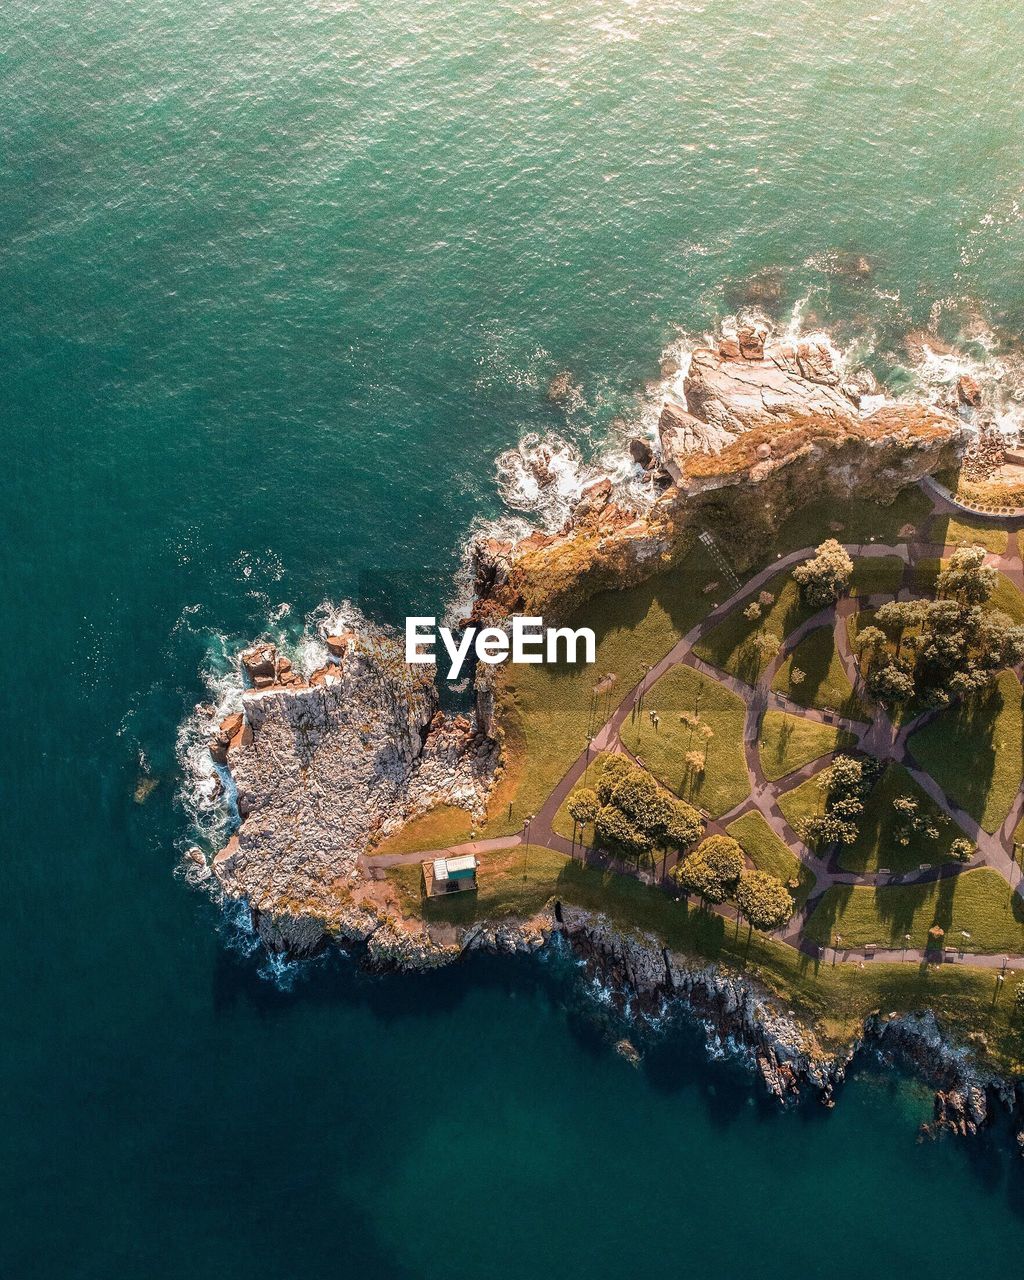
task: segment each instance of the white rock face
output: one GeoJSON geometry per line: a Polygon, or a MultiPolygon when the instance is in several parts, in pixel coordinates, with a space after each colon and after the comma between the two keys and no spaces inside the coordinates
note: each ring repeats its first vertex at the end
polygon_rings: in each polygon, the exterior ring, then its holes
{"type": "Polygon", "coordinates": [[[226,891],[246,898],[258,911],[336,915],[345,897],[346,884],[356,874],[358,858],[373,835],[393,829],[403,817],[431,803],[452,803],[478,809],[487,794],[496,757],[496,745],[461,717],[451,721],[438,713],[432,667],[409,667],[391,640],[363,638],[354,644],[341,662],[314,676],[311,684],[268,688],[243,694],[244,726],[228,750],[228,766],[237,789],[241,824],[237,835],[215,859],[214,868],[226,891]]]}

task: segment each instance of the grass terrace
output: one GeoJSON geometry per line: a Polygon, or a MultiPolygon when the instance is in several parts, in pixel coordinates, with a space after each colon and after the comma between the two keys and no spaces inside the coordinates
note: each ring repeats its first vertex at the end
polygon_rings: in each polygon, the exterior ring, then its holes
{"type": "MultiPolygon", "coordinates": [[[[755,681],[770,660],[760,658],[750,643],[757,632],[763,630],[777,637],[780,642],[811,613],[801,602],[798,588],[788,571],[783,571],[770,580],[765,590],[774,596],[774,603],[763,607],[761,616],[755,619],[745,618],[743,607],[737,607],[694,647],[694,652],[705,661],[750,683],[755,681]]],[[[758,597],[751,595],[751,602],[758,597]]]]}
{"type": "Polygon", "coordinates": [[[773,831],[761,812],[751,811],[731,823],[727,828],[728,834],[738,841],[747,857],[756,869],[771,873],[790,886],[797,908],[801,907],[813,890],[816,880],[812,871],[805,867],[773,831]]]}
{"type": "Polygon", "coordinates": [[[1000,672],[990,690],[968,701],[948,707],[911,736],[908,747],[922,768],[931,774],[951,800],[973,816],[987,832],[995,832],[1006,818],[1024,777],[1024,726],[1022,722],[1022,687],[1013,671],[1000,672]]]}
{"type": "Polygon", "coordinates": [[[954,822],[947,821],[937,805],[917,784],[901,764],[891,763],[865,799],[865,808],[858,820],[859,838],[852,846],[840,846],[839,863],[844,869],[863,873],[877,872],[882,866],[897,874],[917,869],[923,863],[938,865],[950,861],[949,849],[953,840],[964,834],[954,822]],[[918,801],[920,818],[935,824],[940,833],[936,840],[918,832],[910,833],[907,845],[899,844],[897,816],[892,803],[897,797],[910,795],[918,801]]]}
{"type": "Polygon", "coordinates": [[[885,947],[902,947],[905,935],[910,934],[909,947],[923,949],[929,944],[929,929],[937,924],[945,930],[945,945],[980,954],[1021,953],[1024,949],[1024,905],[998,873],[988,868],[981,868],[921,885],[888,886],[876,889],[862,886],[834,886],[828,890],[806,924],[805,936],[821,945],[832,945],[836,932],[841,934],[844,946],[861,947],[872,943],[885,947]]]}
{"type": "Polygon", "coordinates": [[[1004,554],[1008,546],[1008,534],[1006,529],[990,525],[964,517],[953,517],[938,513],[931,520],[928,531],[929,540],[942,545],[978,545],[995,554],[1004,554]]]}
{"type": "Polygon", "coordinates": [[[772,682],[772,689],[783,694],[801,706],[835,711],[851,719],[862,720],[867,718],[868,713],[863,703],[855,694],[836,648],[833,627],[827,625],[813,629],[803,638],[781,665],[772,682]],[[798,682],[793,679],[794,670],[803,672],[803,679],[798,682]]]}
{"type": "Polygon", "coordinates": [[[854,571],[848,594],[854,596],[885,595],[895,595],[902,585],[904,573],[904,562],[899,556],[886,556],[882,557],[861,557],[854,560],[854,571]]]}
{"type": "Polygon", "coordinates": [[[679,665],[664,674],[647,693],[642,711],[622,725],[621,740],[661,783],[676,794],[716,817],[740,804],[750,792],[743,745],[745,706],[742,700],[723,685],[688,666],[679,665]],[[686,758],[697,752],[704,763],[702,768],[686,758]],[[651,722],[649,712],[657,712],[661,722],[656,730],[651,722]],[[683,716],[696,718],[697,724],[684,723],[683,716]]]}
{"type": "Polygon", "coordinates": [[[759,747],[762,771],[769,781],[775,781],[813,761],[832,752],[851,746],[855,740],[847,731],[793,714],[772,710],[766,712],[762,720],[759,747]]]}

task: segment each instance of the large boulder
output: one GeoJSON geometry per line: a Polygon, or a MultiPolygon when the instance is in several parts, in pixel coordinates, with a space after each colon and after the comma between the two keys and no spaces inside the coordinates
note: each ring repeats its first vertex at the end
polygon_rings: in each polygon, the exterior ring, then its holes
{"type": "MultiPolygon", "coordinates": [[[[684,384],[686,407],[692,417],[723,434],[723,446],[742,432],[797,418],[831,419],[839,423],[852,420],[856,410],[851,400],[830,383],[839,381],[830,358],[822,348],[814,345],[768,344],[762,360],[726,360],[716,351],[702,349],[694,352],[684,384]]],[[[710,437],[693,432],[697,440],[710,437]]]]}

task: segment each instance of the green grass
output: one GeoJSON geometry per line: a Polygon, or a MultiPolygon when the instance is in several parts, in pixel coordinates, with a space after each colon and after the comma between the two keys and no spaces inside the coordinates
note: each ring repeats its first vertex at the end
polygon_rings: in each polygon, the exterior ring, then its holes
{"type": "Polygon", "coordinates": [[[550,899],[567,862],[566,856],[542,846],[531,846],[527,849],[521,846],[489,851],[479,855],[478,891],[455,894],[441,898],[424,899],[422,873],[420,864],[394,866],[387,869],[385,875],[395,890],[403,916],[416,916],[435,923],[469,924],[479,920],[498,920],[510,917],[527,917],[540,911],[550,899]]]}
{"type": "Polygon", "coordinates": [[[860,699],[855,695],[836,648],[833,629],[829,626],[823,626],[808,633],[781,665],[772,683],[772,688],[790,698],[799,705],[838,712],[852,719],[863,720],[869,715],[860,699]],[[792,677],[794,667],[806,673],[802,682],[794,683],[792,677]]]}
{"type": "MultiPolygon", "coordinates": [[[[831,497],[812,502],[802,507],[783,523],[777,535],[771,538],[771,555],[784,554],[807,547],[815,547],[827,538],[833,537],[846,544],[860,544],[874,541],[879,544],[894,545],[904,540],[900,535],[900,529],[909,524],[922,531],[932,510],[931,500],[914,484],[900,491],[890,505],[883,505],[858,496],[846,500],[831,497]]],[[[728,546],[729,530],[715,531],[723,545],[728,546]]],[[[735,536],[743,536],[740,530],[735,536]]]]}
{"type": "Polygon", "coordinates": [[[750,792],[743,748],[744,701],[716,681],[686,666],[676,666],[659,679],[646,695],[643,711],[622,726],[622,741],[668,789],[717,817],[741,802],[750,792]],[[702,774],[686,763],[685,754],[698,749],[703,755],[705,740],[700,733],[681,722],[683,712],[695,712],[714,732],[707,744],[706,768],[702,774]],[[648,715],[654,710],[661,718],[656,732],[648,715]]]}
{"type": "Polygon", "coordinates": [[[964,517],[955,518],[944,514],[938,514],[932,518],[929,530],[929,539],[934,542],[946,545],[981,545],[988,551],[997,554],[1004,554],[1008,545],[1008,535],[1005,529],[990,525],[964,517]]]}
{"type": "Polygon", "coordinates": [[[858,1033],[865,1017],[874,1010],[910,1011],[926,1008],[941,1010],[946,1028],[953,1037],[983,1030],[986,1036],[988,1061],[998,1069],[1020,1068],[1022,1053],[1020,1019],[1014,1010],[1013,989],[1020,978],[1011,978],[1001,993],[992,973],[965,966],[870,965],[865,969],[816,961],[779,942],[754,934],[748,945],[745,931],[723,917],[676,900],[633,879],[584,867],[545,850],[530,850],[525,885],[522,876],[522,849],[513,850],[500,860],[487,854],[480,875],[480,892],[425,905],[420,893],[420,867],[394,867],[387,873],[406,914],[440,923],[465,923],[473,919],[528,914],[556,899],[607,915],[618,929],[653,937],[676,952],[716,962],[749,976],[786,1008],[792,1009],[813,1024],[825,1046],[842,1044],[858,1033]],[[485,887],[484,878],[493,875],[495,883],[485,887]]]}
{"type": "Polygon", "coordinates": [[[1024,905],[998,873],[986,867],[923,885],[890,886],[877,889],[860,886],[834,886],[827,891],[806,925],[805,936],[821,944],[829,944],[838,930],[845,945],[858,947],[872,943],[884,946],[903,946],[904,935],[909,934],[911,948],[926,949],[929,929],[936,923],[946,930],[945,943],[977,954],[1024,953],[1024,905]],[[971,934],[969,941],[961,937],[961,929],[971,934]]]}
{"type": "Polygon", "coordinates": [[[949,861],[949,847],[952,841],[964,834],[953,821],[944,821],[942,812],[930,797],[920,789],[901,764],[891,763],[865,799],[865,809],[858,819],[859,837],[853,846],[840,846],[839,862],[844,869],[866,873],[884,867],[895,873],[916,869],[922,862],[937,865],[949,861]],[[941,834],[934,840],[921,833],[911,833],[909,845],[898,844],[896,817],[892,802],[902,795],[912,795],[919,803],[920,817],[934,821],[941,834]]]}
{"type": "Polygon", "coordinates": [[[775,596],[774,604],[763,608],[761,617],[751,620],[744,617],[744,607],[757,598],[754,594],[744,605],[736,608],[695,646],[694,652],[706,661],[752,684],[766,665],[753,650],[750,642],[755,633],[762,629],[776,636],[780,642],[811,612],[801,603],[798,587],[787,570],[770,579],[766,590],[775,596]]]}
{"type": "MultiPolygon", "coordinates": [[[[722,596],[704,594],[703,587],[720,576],[702,547],[696,548],[671,569],[634,588],[599,593],[567,625],[593,627],[597,640],[594,665],[520,665],[502,669],[499,714],[506,733],[505,773],[498,784],[479,834],[488,838],[520,830],[524,818],[536,812],[586,744],[588,725],[601,725],[630,690],[722,596]],[[611,693],[595,700],[592,690],[599,678],[610,672],[619,678],[611,693]]],[[[418,818],[387,840],[387,851],[411,851],[466,840],[463,811],[451,810],[433,823],[418,818]]]]}
{"type": "Polygon", "coordinates": [[[899,556],[885,556],[883,557],[861,557],[854,560],[854,571],[848,593],[854,596],[862,596],[879,594],[895,595],[902,584],[904,569],[904,562],[899,556]]]}
{"type": "Polygon", "coordinates": [[[762,770],[767,780],[774,781],[831,752],[852,745],[855,740],[847,731],[800,716],[774,710],[766,712],[762,720],[759,747],[762,770]]]}
{"type": "Polygon", "coordinates": [[[756,811],[751,811],[731,823],[727,828],[728,833],[738,841],[755,868],[771,873],[786,883],[795,881],[797,885],[791,886],[796,906],[801,907],[814,888],[816,877],[776,835],[763,815],[756,811]]]}
{"type": "Polygon", "coordinates": [[[797,786],[779,796],[777,803],[787,822],[794,831],[798,832],[804,820],[822,812],[824,805],[824,794],[818,786],[819,771],[797,786]]]}
{"type": "Polygon", "coordinates": [[[1022,781],[1024,746],[1021,685],[1013,671],[1000,672],[991,690],[966,702],[949,707],[917,731],[911,738],[908,746],[921,767],[931,774],[949,798],[973,816],[986,831],[994,832],[1006,818],[1022,781]]]}

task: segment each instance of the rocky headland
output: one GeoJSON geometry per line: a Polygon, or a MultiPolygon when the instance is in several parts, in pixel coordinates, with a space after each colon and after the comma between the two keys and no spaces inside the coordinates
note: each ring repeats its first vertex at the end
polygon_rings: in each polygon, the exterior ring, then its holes
{"type": "MultiPolygon", "coordinates": [[[[239,655],[245,683],[241,711],[220,723],[208,744],[226,793],[237,802],[237,831],[212,860],[212,872],[224,895],[248,904],[262,941],[272,950],[304,957],[330,941],[358,949],[376,969],[420,969],[447,964],[476,949],[525,954],[549,945],[566,945],[623,1008],[645,1017],[681,1003],[703,1022],[711,1042],[746,1054],[771,1094],[783,1100],[810,1091],[829,1104],[853,1054],[865,1045],[915,1063],[938,1087],[936,1127],[971,1133],[985,1120],[991,1101],[1014,1104],[1014,1089],[975,1068],[972,1054],[951,1049],[932,1020],[871,1015],[859,1039],[830,1047],[748,975],[668,952],[656,939],[614,926],[601,915],[555,901],[537,918],[457,926],[402,919],[376,891],[360,860],[375,840],[437,806],[456,806],[480,818],[501,768],[503,731],[492,687],[480,683],[471,713],[451,717],[439,710],[434,668],[407,667],[393,638],[370,629],[324,637],[328,660],[304,680],[270,643],[259,644],[239,655]]],[[[598,590],[634,584],[674,563],[704,530],[743,529],[730,543],[741,569],[802,504],[830,495],[888,501],[904,486],[954,462],[964,447],[964,423],[956,408],[886,400],[868,373],[846,370],[822,339],[775,340],[765,325],[750,324],[691,354],[679,395],[665,399],[655,441],[629,441],[631,459],[647,478],[650,500],[639,509],[618,499],[610,477],[594,476],[581,486],[562,528],[510,541],[481,537],[473,548],[473,620],[501,621],[516,612],[564,619],[598,590]]]]}

